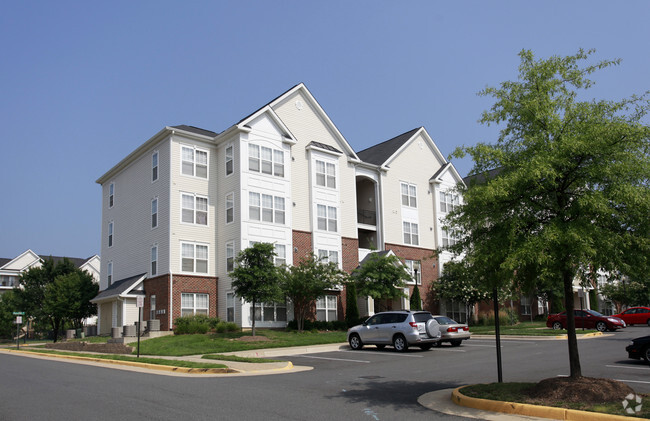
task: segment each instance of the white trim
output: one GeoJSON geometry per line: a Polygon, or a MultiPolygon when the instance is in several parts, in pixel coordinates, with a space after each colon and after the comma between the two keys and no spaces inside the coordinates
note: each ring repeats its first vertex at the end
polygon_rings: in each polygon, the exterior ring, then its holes
{"type": "Polygon", "coordinates": [[[159,205],[158,196],[155,196],[151,201],[151,217],[150,219],[151,227],[150,227],[152,230],[158,228],[159,224],[159,205]],[[156,213],[155,211],[156,219],[156,223],[154,227],[153,223],[153,215],[154,217],[153,207],[154,201],[156,204],[156,213]]]}
{"type": "Polygon", "coordinates": [[[195,146],[197,145],[184,143],[179,141],[180,151],[180,156],[179,154],[180,162],[180,175],[184,177],[189,177],[201,180],[209,180],[210,166],[210,153],[209,149],[199,147],[195,146]],[[183,163],[188,161],[183,160],[183,148],[192,149],[193,154],[192,157],[192,162],[191,160],[193,166],[191,175],[183,173],[183,163]],[[196,153],[201,152],[206,154],[206,177],[201,177],[197,176],[197,164],[196,153]]]}
{"type": "Polygon", "coordinates": [[[229,225],[234,223],[235,219],[235,195],[234,191],[232,191],[225,194],[225,221],[226,225],[229,225]],[[231,201],[232,207],[229,209],[232,209],[232,220],[228,222],[228,214],[229,206],[228,208],[229,201],[228,197],[231,196],[231,201]]]}
{"type": "Polygon", "coordinates": [[[154,150],[152,153],[151,158],[152,165],[151,174],[152,178],[151,182],[152,184],[156,182],[157,182],[160,177],[160,155],[158,150],[154,150]],[[153,173],[154,167],[156,170],[156,177],[154,180],[154,171],[153,173]],[[155,167],[153,161],[154,159],[154,155],[156,158],[156,162],[155,167]]]}
{"type": "Polygon", "coordinates": [[[188,241],[180,240],[180,272],[184,274],[190,274],[206,276],[210,273],[210,252],[208,243],[204,243],[188,241]],[[193,253],[192,257],[193,263],[193,271],[187,271],[183,270],[183,245],[193,245],[193,253]],[[205,260],[206,264],[206,272],[196,272],[197,262],[197,248],[198,246],[206,248],[206,258],[201,260],[205,260]]]}
{"type": "Polygon", "coordinates": [[[189,225],[209,227],[210,226],[209,222],[210,218],[209,211],[210,204],[209,197],[199,194],[181,191],[180,192],[180,219],[179,223],[185,225],[189,225]],[[187,222],[183,220],[183,211],[190,208],[183,208],[183,196],[191,196],[193,200],[192,217],[192,222],[187,222]],[[197,199],[205,199],[206,203],[206,207],[205,211],[206,217],[206,223],[204,224],[198,223],[197,213],[202,211],[197,210],[197,199]]]}

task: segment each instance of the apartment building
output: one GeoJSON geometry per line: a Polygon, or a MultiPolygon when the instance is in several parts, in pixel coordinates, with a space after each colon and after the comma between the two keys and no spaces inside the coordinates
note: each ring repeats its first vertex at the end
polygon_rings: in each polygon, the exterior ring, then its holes
{"type": "MultiPolygon", "coordinates": [[[[277,263],[292,264],[311,252],[338,263],[341,269],[351,272],[369,252],[390,250],[402,259],[414,277],[407,293],[418,283],[423,293],[438,276],[446,256],[433,257],[434,249],[453,237],[443,232],[439,220],[454,202],[451,191],[463,179],[444,158],[424,128],[418,128],[356,153],[304,84],[300,83],[221,133],[184,125],[165,127],[97,180],[102,187],[102,229],[100,294],[92,301],[98,303],[99,333],[110,333],[110,328],[134,323],[138,318],[137,296],[144,297],[144,320],[159,319],[162,329],[172,329],[174,319],[182,315],[206,314],[249,327],[254,317],[260,327],[283,327],[292,318],[292,307],[286,303],[262,303],[254,309],[234,294],[229,276],[237,253],[258,241],[274,243],[277,263]]],[[[343,319],[345,293],[332,289],[316,302],[316,315],[323,320],[343,319]]],[[[370,314],[383,308],[408,308],[408,299],[376,302],[361,298],[361,312],[370,314]]],[[[435,305],[425,297],[426,306],[435,305]]]]}

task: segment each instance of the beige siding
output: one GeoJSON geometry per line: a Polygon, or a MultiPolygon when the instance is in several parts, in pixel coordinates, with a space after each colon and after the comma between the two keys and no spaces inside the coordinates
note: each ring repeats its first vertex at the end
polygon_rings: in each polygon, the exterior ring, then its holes
{"type": "Polygon", "coordinates": [[[148,273],[150,269],[150,254],[152,245],[158,242],[159,274],[168,271],[167,249],[169,208],[169,141],[165,139],[158,143],[123,170],[102,185],[102,216],[101,275],[100,290],[107,288],[107,266],[109,261],[113,261],[113,282],[142,273],[148,273]],[[159,179],[152,183],[151,166],[151,161],[154,150],[159,152],[159,179]],[[158,197],[158,228],[151,229],[151,202],[154,197],[158,197]],[[114,247],[108,247],[108,223],[114,220],[114,247]],[[115,183],[114,204],[113,208],[108,209],[108,193],[110,183],[115,183]]]}
{"type": "Polygon", "coordinates": [[[98,306],[100,307],[99,312],[100,313],[99,328],[100,329],[98,333],[100,335],[104,335],[111,334],[112,322],[112,302],[108,302],[106,303],[102,303],[98,306]]]}
{"type": "Polygon", "coordinates": [[[139,314],[139,310],[137,306],[136,299],[134,298],[128,298],[123,302],[124,314],[124,321],[123,325],[132,325],[138,321],[139,314]]]}

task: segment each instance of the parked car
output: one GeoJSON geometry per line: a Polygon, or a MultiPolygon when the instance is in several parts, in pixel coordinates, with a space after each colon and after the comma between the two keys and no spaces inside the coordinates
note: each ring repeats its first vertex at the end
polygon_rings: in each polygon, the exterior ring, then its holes
{"type": "Polygon", "coordinates": [[[434,319],[438,322],[441,335],[440,343],[445,342],[449,342],[453,346],[460,346],[463,340],[469,339],[471,335],[467,324],[458,323],[454,320],[446,316],[438,315],[433,315],[434,319]]]}
{"type": "Polygon", "coordinates": [[[643,336],[645,337],[634,338],[626,348],[629,358],[636,359],[643,359],[650,364],[650,336],[643,336]]]}
{"type": "Polygon", "coordinates": [[[347,337],[350,347],[354,350],[360,350],[365,345],[375,345],[382,350],[386,345],[391,345],[398,351],[406,351],[409,346],[417,346],[424,350],[428,350],[440,341],[441,334],[436,321],[430,313],[425,311],[408,311],[390,311],[377,313],[369,318],[361,325],[354,326],[348,330],[347,337]]]}
{"type": "Polygon", "coordinates": [[[625,321],[626,325],[641,324],[646,324],[650,326],[650,307],[633,307],[613,316],[620,318],[625,321]]]}
{"type": "MultiPolygon", "coordinates": [[[[625,322],[621,319],[616,317],[603,315],[600,313],[593,310],[574,310],[576,328],[596,329],[601,332],[608,331],[606,330],[614,331],[617,329],[626,327],[625,322]]],[[[557,314],[552,314],[548,316],[546,324],[549,327],[557,330],[562,329],[566,329],[567,325],[567,321],[566,312],[564,311],[557,314]]]]}

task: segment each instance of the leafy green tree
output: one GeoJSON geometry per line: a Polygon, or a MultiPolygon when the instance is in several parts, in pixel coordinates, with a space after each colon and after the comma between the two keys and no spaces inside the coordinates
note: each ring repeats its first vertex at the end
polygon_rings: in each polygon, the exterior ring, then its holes
{"type": "Polygon", "coordinates": [[[351,327],[357,324],[359,321],[360,316],[358,307],[356,286],[354,282],[346,282],[346,307],[345,320],[348,327],[351,327]]]}
{"type": "Polygon", "coordinates": [[[96,314],[96,306],[89,302],[97,294],[98,286],[94,283],[90,274],[77,268],[68,258],[56,262],[51,258],[41,260],[41,267],[33,267],[22,273],[19,280],[19,287],[14,288],[15,299],[18,307],[42,329],[47,326],[53,331],[55,343],[58,339],[58,335],[67,321],[80,327],[82,319],[96,314]]]}
{"type": "Polygon", "coordinates": [[[0,338],[12,338],[16,333],[16,326],[14,322],[16,318],[13,314],[14,311],[19,311],[14,298],[14,293],[10,290],[0,295],[0,338]]]}
{"type": "Polygon", "coordinates": [[[256,304],[267,302],[272,302],[283,298],[279,287],[280,275],[280,268],[274,265],[273,257],[276,255],[273,244],[267,243],[257,243],[252,246],[240,252],[236,259],[236,267],[229,275],[233,279],[232,286],[236,295],[251,303],[252,309],[252,336],[256,335],[254,312],[256,304]]]}
{"type": "Polygon", "coordinates": [[[617,101],[603,100],[579,100],[579,95],[594,83],[587,77],[597,70],[619,64],[619,60],[588,63],[592,51],[579,50],[576,55],[535,60],[532,52],[524,50],[520,54],[519,80],[501,83],[500,87],[488,87],[480,94],[495,97],[495,104],[481,116],[481,123],[500,125],[501,130],[497,143],[458,148],[453,154],[459,158],[469,153],[475,164],[471,172],[478,180],[465,188],[459,186],[465,205],[448,216],[447,226],[465,234],[453,250],[464,254],[491,285],[510,284],[524,291],[532,291],[537,285],[562,287],[567,314],[570,373],[572,378],[582,377],[575,328],[573,293],[573,280],[581,277],[584,268],[600,268],[608,272],[638,270],[647,272],[650,255],[650,158],[650,129],[643,121],[649,109],[647,95],[617,101]]]}
{"type": "Polygon", "coordinates": [[[355,281],[357,292],[363,296],[369,296],[374,299],[387,298],[396,298],[403,297],[404,294],[401,289],[405,286],[405,281],[411,280],[410,276],[402,262],[394,255],[390,254],[370,253],[366,261],[352,272],[352,277],[355,281]]]}
{"type": "Polygon", "coordinates": [[[283,294],[290,300],[293,306],[299,333],[304,330],[304,321],[311,313],[315,300],[324,295],[325,291],[343,283],[344,279],[344,272],[340,271],[336,263],[332,262],[322,262],[317,257],[312,254],[304,258],[296,265],[286,267],[286,270],[280,272],[280,288],[283,294]]]}
{"type": "Polygon", "coordinates": [[[619,282],[609,282],[601,287],[600,292],[605,299],[616,307],[617,313],[623,311],[625,307],[634,306],[644,306],[650,304],[650,293],[647,285],[637,281],[621,281],[619,282]]]}
{"type": "Polygon", "coordinates": [[[413,310],[422,310],[421,296],[420,295],[419,289],[417,285],[415,285],[413,291],[413,292],[410,298],[410,309],[413,310]]]}

